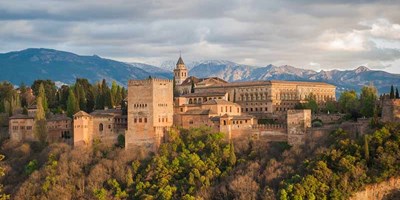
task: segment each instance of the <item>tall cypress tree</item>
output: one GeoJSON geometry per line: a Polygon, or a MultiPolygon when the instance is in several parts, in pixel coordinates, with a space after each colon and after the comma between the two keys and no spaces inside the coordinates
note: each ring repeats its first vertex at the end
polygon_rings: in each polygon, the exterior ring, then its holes
{"type": "MultiPolygon", "coordinates": [[[[87,113],[87,108],[86,103],[87,105],[86,95],[85,91],[83,87],[80,83],[77,83],[75,86],[75,95],[76,101],[77,101],[79,105],[79,109],[82,110],[86,111],[87,113]]],[[[87,89],[89,89],[88,87],[87,89]]]]}
{"type": "Polygon", "coordinates": [[[118,90],[118,86],[115,80],[112,82],[111,91],[111,102],[112,106],[115,106],[119,103],[118,100],[117,94],[118,90]]]}
{"type": "Polygon", "coordinates": [[[396,99],[399,99],[400,97],[399,92],[397,86],[396,89],[396,97],[395,95],[396,99]]]}
{"type": "Polygon", "coordinates": [[[192,81],[191,84],[191,93],[194,93],[195,91],[195,85],[193,80],[190,81],[192,81]]]}
{"type": "Polygon", "coordinates": [[[69,91],[69,93],[67,103],[67,115],[70,117],[72,117],[75,113],[79,111],[78,103],[75,96],[75,95],[71,88],[69,91]]]}
{"type": "Polygon", "coordinates": [[[394,87],[395,86],[391,85],[390,95],[390,99],[394,99],[395,97],[394,87]]]}
{"type": "Polygon", "coordinates": [[[45,114],[46,114],[44,109],[42,101],[43,101],[41,96],[38,96],[37,101],[37,110],[35,118],[35,135],[38,140],[44,145],[47,139],[47,130],[45,114]]]}
{"type": "MultiPolygon", "coordinates": [[[[48,112],[48,103],[46,95],[45,90],[43,83],[40,83],[38,95],[38,97],[41,97],[41,103],[45,114],[46,113],[48,112]]],[[[38,102],[36,103],[38,104],[38,102]]],[[[38,106],[40,105],[36,105],[38,106]]]]}

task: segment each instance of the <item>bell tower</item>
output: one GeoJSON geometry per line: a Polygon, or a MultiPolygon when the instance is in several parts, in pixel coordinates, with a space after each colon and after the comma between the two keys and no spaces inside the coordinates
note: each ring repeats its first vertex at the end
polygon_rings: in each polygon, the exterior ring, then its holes
{"type": "Polygon", "coordinates": [[[174,78],[176,85],[181,85],[184,80],[186,80],[187,76],[188,76],[187,69],[183,61],[180,54],[180,56],[176,65],[176,68],[174,70],[174,78]]]}

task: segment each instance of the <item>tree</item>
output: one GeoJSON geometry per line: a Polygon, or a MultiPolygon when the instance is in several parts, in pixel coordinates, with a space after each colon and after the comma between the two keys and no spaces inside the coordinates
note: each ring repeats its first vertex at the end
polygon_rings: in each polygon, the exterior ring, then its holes
{"type": "Polygon", "coordinates": [[[125,147],[125,136],[123,134],[119,134],[117,138],[118,143],[118,147],[123,148],[125,147]]]}
{"type": "Polygon", "coordinates": [[[233,142],[231,142],[230,145],[230,153],[228,161],[229,165],[230,166],[234,166],[236,163],[236,155],[235,155],[233,142]]]}
{"type": "Polygon", "coordinates": [[[45,111],[43,107],[42,99],[43,98],[39,96],[37,99],[37,110],[35,118],[35,135],[36,137],[41,143],[43,146],[46,142],[47,138],[47,127],[45,115],[45,111]]]}
{"type": "Polygon", "coordinates": [[[69,89],[70,89],[68,85],[62,85],[59,89],[57,93],[58,95],[58,101],[60,106],[65,110],[66,110],[67,106],[68,97],[69,93],[69,89]]]}
{"type": "Polygon", "coordinates": [[[10,83],[5,81],[1,83],[0,84],[0,112],[10,113],[11,111],[11,107],[10,103],[15,93],[14,86],[10,83]]]}
{"type": "Polygon", "coordinates": [[[337,111],[337,107],[335,102],[333,101],[327,101],[326,104],[326,111],[330,113],[336,113],[337,111]]]}
{"type": "Polygon", "coordinates": [[[67,103],[67,115],[70,117],[72,117],[75,113],[79,111],[79,106],[74,93],[71,88],[69,91],[69,93],[67,103]]]}
{"type": "Polygon", "coordinates": [[[364,155],[365,159],[367,162],[368,164],[370,156],[369,149],[369,142],[368,135],[365,135],[364,138],[364,155]]]}
{"type": "MultiPolygon", "coordinates": [[[[75,92],[75,96],[76,100],[79,105],[79,109],[82,110],[87,111],[87,104],[86,93],[83,87],[80,83],[76,83],[75,88],[74,86],[75,92]]],[[[86,88],[89,89],[91,88],[86,88]]]]}
{"type": "Polygon", "coordinates": [[[194,93],[195,91],[195,85],[193,79],[191,82],[191,93],[194,93]]]}
{"type": "Polygon", "coordinates": [[[357,95],[357,93],[353,90],[349,91],[344,91],[341,95],[339,99],[339,103],[340,111],[344,113],[347,113],[351,118],[356,119],[358,118],[360,114],[359,111],[359,101],[357,95]]]}
{"type": "Polygon", "coordinates": [[[391,85],[390,95],[390,99],[394,99],[395,97],[394,87],[395,86],[391,85]]]}
{"type": "Polygon", "coordinates": [[[305,99],[308,101],[305,105],[305,108],[310,109],[311,109],[312,113],[317,113],[318,111],[318,105],[316,101],[315,95],[312,93],[310,93],[308,97],[305,99]]]}
{"type": "Polygon", "coordinates": [[[397,87],[396,86],[396,91],[395,98],[398,99],[400,98],[399,92],[397,87]]]}
{"type": "Polygon", "coordinates": [[[375,113],[376,109],[376,102],[378,97],[377,96],[377,91],[375,87],[371,86],[364,86],[361,91],[360,98],[360,111],[363,116],[368,117],[373,117],[375,113]]]}
{"type": "Polygon", "coordinates": [[[110,93],[111,93],[110,97],[111,101],[111,105],[114,106],[118,105],[116,104],[119,103],[117,95],[118,95],[118,87],[116,82],[115,79],[112,83],[111,89],[110,93]]]}
{"type": "Polygon", "coordinates": [[[47,113],[48,108],[55,108],[58,106],[57,97],[57,88],[54,81],[48,80],[35,80],[31,87],[33,91],[34,95],[39,96],[39,93],[40,85],[43,85],[45,93],[46,99],[47,108],[45,108],[47,113]]]}
{"type": "MultiPolygon", "coordinates": [[[[38,93],[38,97],[42,98],[41,99],[41,104],[43,105],[41,105],[44,110],[45,113],[47,113],[48,109],[48,104],[46,95],[43,83],[40,83],[38,93]]],[[[37,104],[39,103],[37,100],[37,104]]]]}
{"type": "MultiPolygon", "coordinates": [[[[8,195],[4,193],[3,192],[3,187],[4,187],[1,183],[0,186],[0,200],[5,200],[10,199],[10,195],[8,195]]],[[[0,176],[4,176],[5,174],[5,170],[4,168],[0,166],[0,176]]],[[[4,155],[0,155],[0,161],[2,161],[5,157],[4,155]]]]}

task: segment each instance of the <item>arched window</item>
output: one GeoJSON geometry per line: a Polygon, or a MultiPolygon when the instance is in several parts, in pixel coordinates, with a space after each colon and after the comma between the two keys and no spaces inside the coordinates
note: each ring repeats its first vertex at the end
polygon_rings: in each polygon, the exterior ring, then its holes
{"type": "Polygon", "coordinates": [[[101,122],[99,125],[99,131],[103,131],[103,124],[101,122]]]}

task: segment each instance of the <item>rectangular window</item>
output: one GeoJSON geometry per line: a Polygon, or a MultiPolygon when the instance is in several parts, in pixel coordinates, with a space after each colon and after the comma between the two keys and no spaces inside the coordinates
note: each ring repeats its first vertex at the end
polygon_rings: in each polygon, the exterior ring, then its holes
{"type": "Polygon", "coordinates": [[[137,118],[134,118],[134,123],[137,123],[137,118]]]}
{"type": "Polygon", "coordinates": [[[139,118],[139,123],[142,123],[142,118],[139,118]]]}
{"type": "Polygon", "coordinates": [[[147,123],[147,118],[144,118],[144,123],[147,123]]]}

